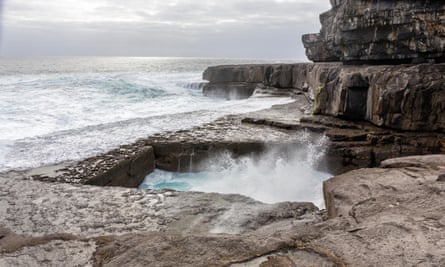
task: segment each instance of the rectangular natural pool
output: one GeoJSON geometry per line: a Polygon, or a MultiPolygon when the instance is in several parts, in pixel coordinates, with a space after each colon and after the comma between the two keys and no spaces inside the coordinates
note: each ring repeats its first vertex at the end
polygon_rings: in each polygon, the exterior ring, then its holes
{"type": "Polygon", "coordinates": [[[235,158],[229,153],[222,154],[206,163],[206,171],[193,173],[166,172],[158,169],[146,177],[145,181],[140,185],[140,189],[171,189],[179,191],[189,191],[212,192],[231,194],[239,194],[251,197],[256,200],[267,203],[273,203],[289,201],[296,202],[312,202],[319,207],[323,207],[322,183],[333,175],[316,170],[316,163],[320,161],[324,154],[324,145],[312,145],[296,148],[285,153],[283,151],[271,150],[258,157],[249,157],[235,158]]]}

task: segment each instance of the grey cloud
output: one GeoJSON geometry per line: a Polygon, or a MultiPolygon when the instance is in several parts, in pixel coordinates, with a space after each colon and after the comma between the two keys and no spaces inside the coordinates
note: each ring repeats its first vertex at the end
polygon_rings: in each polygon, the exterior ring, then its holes
{"type": "Polygon", "coordinates": [[[319,31],[318,13],[329,8],[329,1],[319,1],[315,3],[300,0],[279,2],[271,0],[244,1],[240,0],[214,1],[195,1],[187,0],[177,1],[176,5],[168,6],[169,1],[147,1],[135,0],[131,1],[111,0],[101,1],[101,5],[88,12],[95,15],[95,21],[80,21],[61,16],[60,22],[55,18],[45,21],[41,12],[42,6],[28,5],[31,1],[16,0],[15,4],[7,6],[7,10],[1,54],[6,56],[29,55],[97,55],[136,56],[187,56],[210,57],[300,58],[304,58],[304,53],[300,39],[302,33],[319,31]],[[27,20],[20,19],[18,14],[26,14],[27,20]],[[115,17],[124,18],[116,22],[115,17]]]}

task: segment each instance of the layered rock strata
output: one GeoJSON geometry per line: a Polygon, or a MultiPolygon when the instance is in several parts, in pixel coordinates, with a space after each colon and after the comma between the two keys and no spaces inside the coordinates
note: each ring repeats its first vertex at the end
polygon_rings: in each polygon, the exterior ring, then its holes
{"type": "Polygon", "coordinates": [[[137,187],[143,182],[144,178],[154,170],[155,166],[155,155],[152,147],[143,144],[141,145],[124,145],[119,148],[97,156],[92,157],[76,162],[68,162],[22,171],[13,171],[1,174],[7,176],[24,178],[34,180],[38,180],[46,182],[58,182],[78,184],[85,184],[103,186],[137,187]]]}
{"type": "Polygon", "coordinates": [[[445,126],[445,68],[445,64],[430,64],[387,66],[344,66],[340,64],[321,63],[321,64],[302,63],[298,64],[262,65],[217,66],[208,68],[202,77],[210,82],[208,86],[224,91],[234,83],[238,84],[243,83],[249,84],[250,88],[254,83],[257,88],[272,87],[279,90],[290,89],[296,92],[308,91],[308,98],[315,99],[313,113],[323,115],[329,115],[346,119],[368,121],[377,126],[407,131],[434,131],[445,132],[445,126]],[[217,86],[224,83],[222,87],[217,86]]]}
{"type": "Polygon", "coordinates": [[[350,64],[388,64],[415,63],[428,61],[437,62],[443,62],[445,54],[445,5],[440,1],[425,1],[417,0],[403,1],[399,0],[395,1],[383,0],[379,1],[355,0],[331,0],[332,9],[320,15],[320,19],[322,27],[319,34],[305,34],[302,39],[306,50],[306,54],[309,59],[316,62],[341,61],[350,64]]]}
{"type": "Polygon", "coordinates": [[[335,174],[358,168],[377,166],[381,161],[394,157],[445,152],[445,134],[434,132],[406,132],[378,127],[366,122],[348,121],[329,116],[318,116],[306,115],[311,108],[311,103],[305,95],[295,95],[293,103],[275,106],[269,109],[235,116],[228,116],[207,124],[186,130],[157,134],[103,154],[80,161],[58,164],[21,172],[10,172],[7,176],[51,182],[62,182],[78,184],[91,184],[105,186],[116,186],[137,187],[154,168],[177,172],[189,172],[208,171],[213,160],[228,152],[232,157],[257,156],[272,148],[284,152],[306,146],[311,142],[316,142],[323,135],[328,137],[325,156],[320,159],[317,166],[320,170],[335,174]],[[309,139],[301,137],[311,135],[309,139]]]}
{"type": "Polygon", "coordinates": [[[204,86],[203,91],[205,95],[212,96],[224,96],[228,98],[235,96],[239,98],[244,98],[249,97],[257,90],[266,90],[268,93],[289,92],[285,90],[293,90],[298,89],[306,91],[312,86],[323,82],[323,73],[326,73],[329,68],[338,66],[340,64],[319,64],[315,65],[302,63],[303,64],[264,64],[242,65],[232,65],[216,66],[207,68],[203,74],[203,79],[210,82],[204,86]]]}
{"type": "MultiPolygon", "coordinates": [[[[67,162],[24,171],[14,171],[4,174],[8,176],[48,182],[60,182],[76,184],[86,184],[104,186],[116,186],[135,187],[139,186],[147,175],[153,171],[155,167],[164,170],[176,172],[195,172],[209,170],[209,162],[227,152],[234,158],[250,155],[257,156],[272,148],[285,150],[290,147],[296,148],[307,144],[310,140],[303,139],[296,132],[305,130],[304,128],[294,129],[286,129],[282,127],[271,127],[264,125],[242,123],[245,115],[236,116],[227,116],[210,123],[184,130],[155,134],[151,136],[102,154],[76,162],[67,162]]],[[[247,115],[272,116],[277,120],[289,114],[292,121],[298,121],[305,112],[298,107],[308,104],[305,98],[301,96],[295,103],[279,106],[259,112],[250,113],[247,115]]],[[[315,133],[310,139],[315,140],[321,136],[315,133]]]]}
{"type": "MultiPolygon", "coordinates": [[[[278,128],[297,131],[302,130],[307,130],[314,133],[320,133],[326,136],[329,140],[326,144],[326,154],[320,163],[323,169],[334,174],[338,174],[354,169],[368,167],[376,167],[383,161],[390,158],[413,155],[420,155],[445,153],[445,134],[428,132],[405,132],[381,128],[365,122],[351,122],[329,116],[303,116],[298,119],[291,120],[290,118],[277,118],[272,115],[254,113],[245,115],[242,121],[249,124],[266,125],[278,128]]],[[[292,108],[292,106],[283,106],[282,108],[292,108]]]]}

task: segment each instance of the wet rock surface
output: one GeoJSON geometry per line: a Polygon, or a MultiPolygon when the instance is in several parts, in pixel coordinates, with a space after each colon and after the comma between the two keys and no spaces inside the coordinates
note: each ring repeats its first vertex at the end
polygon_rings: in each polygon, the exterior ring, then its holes
{"type": "Polygon", "coordinates": [[[380,168],[355,170],[335,177],[325,182],[324,189],[329,220],[323,220],[323,216],[312,204],[300,203],[263,204],[239,195],[142,191],[115,187],[103,188],[85,185],[49,184],[36,181],[16,180],[1,177],[1,214],[3,228],[0,232],[0,262],[5,266],[14,266],[18,264],[57,266],[62,260],[66,266],[88,265],[93,266],[170,266],[177,264],[184,266],[292,266],[318,264],[328,266],[441,266],[445,263],[444,239],[445,184],[438,179],[445,173],[445,155],[431,155],[393,159],[383,162],[380,168]]]}
{"type": "MultiPolygon", "coordinates": [[[[109,152],[76,162],[67,162],[25,171],[13,171],[2,175],[12,176],[18,178],[44,181],[49,182],[60,182],[78,184],[87,184],[103,186],[116,186],[135,187],[139,186],[147,175],[152,172],[155,167],[160,169],[177,172],[193,172],[206,170],[206,163],[211,158],[227,152],[231,153],[235,157],[255,154],[259,155],[267,149],[273,147],[284,147],[290,145],[298,145],[309,141],[295,134],[295,130],[269,126],[243,123],[244,115],[227,116],[206,124],[188,129],[171,132],[165,132],[141,139],[134,143],[122,146],[109,152]]],[[[291,115],[288,120],[297,121],[310,107],[305,97],[301,96],[294,103],[287,105],[280,105],[270,109],[258,112],[251,113],[247,115],[259,118],[267,116],[271,119],[284,122],[283,114],[291,115]]],[[[315,133],[312,138],[316,140],[319,136],[315,133]]]]}
{"type": "Polygon", "coordinates": [[[65,162],[58,164],[22,171],[13,171],[1,174],[0,175],[18,178],[51,182],[79,184],[86,184],[102,186],[112,186],[135,187],[141,184],[145,177],[153,171],[155,167],[155,161],[153,149],[152,147],[141,145],[127,145],[103,154],[85,159],[77,162],[65,162]]]}
{"type": "MultiPolygon", "coordinates": [[[[381,168],[356,170],[333,178],[325,183],[324,190],[327,212],[320,211],[311,203],[290,203],[264,204],[244,196],[170,191],[147,191],[117,187],[100,187],[87,185],[33,181],[15,173],[0,174],[0,223],[4,229],[0,233],[0,261],[4,266],[29,265],[57,266],[62,260],[66,266],[171,266],[175,263],[184,266],[292,266],[317,264],[327,266],[368,266],[373,265],[404,266],[408,265],[429,266],[443,264],[443,217],[445,204],[442,200],[445,169],[445,157],[441,155],[384,160],[402,153],[428,152],[430,141],[443,149],[441,134],[400,132],[380,128],[365,122],[351,122],[332,117],[307,116],[307,98],[301,94],[294,103],[277,106],[269,110],[228,117],[193,129],[156,135],[114,151],[136,151],[149,146],[161,166],[163,153],[170,158],[188,158],[189,149],[198,155],[200,146],[207,156],[212,151],[231,147],[236,154],[251,153],[258,144],[264,145],[270,142],[282,145],[298,142],[299,132],[310,130],[330,137],[328,154],[337,155],[341,160],[330,163],[336,166],[357,166],[370,164],[370,160],[383,161],[381,168]],[[351,156],[351,162],[345,162],[347,155],[351,156]]],[[[57,173],[57,166],[51,170],[57,173]]]]}
{"type": "Polygon", "coordinates": [[[294,102],[255,112],[221,118],[211,123],[185,130],[157,134],[103,154],[77,162],[57,164],[22,172],[12,172],[6,175],[23,178],[51,182],[60,182],[106,186],[116,186],[137,187],[154,168],[177,172],[192,172],[208,170],[210,161],[224,153],[230,153],[233,158],[249,155],[258,155],[272,148],[286,150],[290,147],[297,147],[317,140],[323,135],[327,136],[326,155],[318,165],[319,170],[337,174],[353,169],[378,166],[380,162],[389,158],[414,155],[445,153],[445,134],[436,132],[407,132],[382,128],[363,121],[350,121],[329,116],[311,115],[311,103],[306,94],[294,95],[294,102]],[[302,138],[309,132],[310,139],[302,138]]]}
{"type": "Polygon", "coordinates": [[[198,261],[216,266],[245,257],[254,257],[259,250],[265,253],[281,248],[288,242],[283,239],[277,239],[269,245],[255,245],[273,234],[276,229],[289,229],[296,225],[322,220],[318,210],[312,203],[281,203],[272,205],[264,204],[242,196],[187,192],[183,193],[168,191],[146,191],[116,187],[101,187],[82,185],[43,183],[39,181],[17,180],[10,177],[0,177],[0,213],[2,228],[0,232],[0,262],[5,266],[15,266],[16,264],[57,266],[61,261],[67,266],[90,264],[110,266],[139,266],[151,262],[150,266],[168,266],[173,262],[183,263],[191,266],[198,261]],[[190,261],[170,257],[181,251],[193,253],[199,251],[198,255],[210,254],[209,259],[189,256],[190,261]],[[253,235],[245,247],[238,241],[246,239],[240,234],[253,235]],[[244,247],[245,256],[240,255],[234,244],[244,247]],[[236,236],[212,236],[208,233],[228,233],[236,236]],[[165,251],[165,257],[159,257],[156,251],[165,251]],[[158,249],[139,253],[148,247],[158,249]],[[124,237],[110,236],[115,234],[121,235],[126,233],[130,234],[124,237]],[[141,234],[150,231],[157,232],[153,234],[141,234]],[[202,247],[207,247],[205,251],[201,251],[202,247]]]}
{"type": "Polygon", "coordinates": [[[294,96],[296,101],[264,111],[222,118],[214,122],[187,130],[159,134],[79,162],[68,162],[27,171],[0,174],[0,266],[11,266],[298,266],[445,266],[445,155],[434,155],[393,158],[399,156],[445,152],[444,119],[444,64],[435,64],[362,66],[362,64],[438,63],[443,61],[444,46],[443,25],[444,5],[439,1],[365,1],[331,0],[333,9],[321,15],[322,33],[303,36],[308,57],[314,61],[343,61],[346,65],[340,63],[247,65],[210,67],[203,75],[209,83],[201,85],[205,95],[229,98],[247,98],[256,90],[294,96]],[[303,142],[299,136],[308,131],[329,137],[327,156],[322,164],[335,173],[343,173],[326,181],[323,188],[326,210],[321,211],[311,203],[289,203],[265,204],[243,196],[211,193],[139,190],[120,187],[136,187],[154,167],[181,172],[205,170],[203,161],[226,150],[236,156],[259,154],[270,146],[287,147],[303,142]],[[373,167],[381,164],[378,168],[344,171],[361,167],[373,167]]]}
{"type": "Polygon", "coordinates": [[[445,134],[434,132],[408,132],[382,128],[363,121],[350,121],[329,116],[311,115],[306,115],[305,109],[299,110],[298,107],[304,105],[305,101],[305,97],[301,96],[295,103],[275,107],[271,110],[243,115],[242,123],[251,124],[264,125],[276,128],[280,128],[298,132],[302,130],[306,130],[312,133],[317,133],[322,134],[328,137],[326,156],[319,165],[330,173],[338,174],[354,169],[368,167],[376,167],[383,161],[390,158],[414,155],[436,154],[445,153],[445,148],[442,141],[445,140],[445,134]],[[283,114],[288,114],[291,116],[283,116],[283,114]]]}

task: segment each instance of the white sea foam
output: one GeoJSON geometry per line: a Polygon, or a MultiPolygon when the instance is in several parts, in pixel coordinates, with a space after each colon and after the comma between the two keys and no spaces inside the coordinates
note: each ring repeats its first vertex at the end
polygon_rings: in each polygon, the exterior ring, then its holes
{"type": "Polygon", "coordinates": [[[308,133],[302,135],[298,145],[276,148],[271,148],[265,153],[258,157],[249,157],[235,158],[229,153],[224,153],[213,158],[204,163],[210,170],[208,172],[181,174],[166,172],[157,170],[147,177],[141,188],[150,188],[154,189],[167,188],[179,190],[226,193],[235,193],[245,195],[266,203],[274,203],[286,201],[306,201],[315,203],[318,207],[323,207],[322,190],[322,182],[332,175],[315,170],[324,155],[326,138],[322,137],[314,140],[308,133]]]}
{"type": "Polygon", "coordinates": [[[229,101],[204,97],[199,88],[185,85],[201,81],[201,73],[207,65],[231,63],[227,60],[116,58],[56,58],[52,59],[18,60],[0,61],[0,171],[35,167],[70,160],[76,160],[97,154],[158,132],[187,128],[211,121],[223,115],[253,111],[269,107],[274,104],[289,102],[291,99],[277,98],[253,98],[246,100],[229,101]]]}

